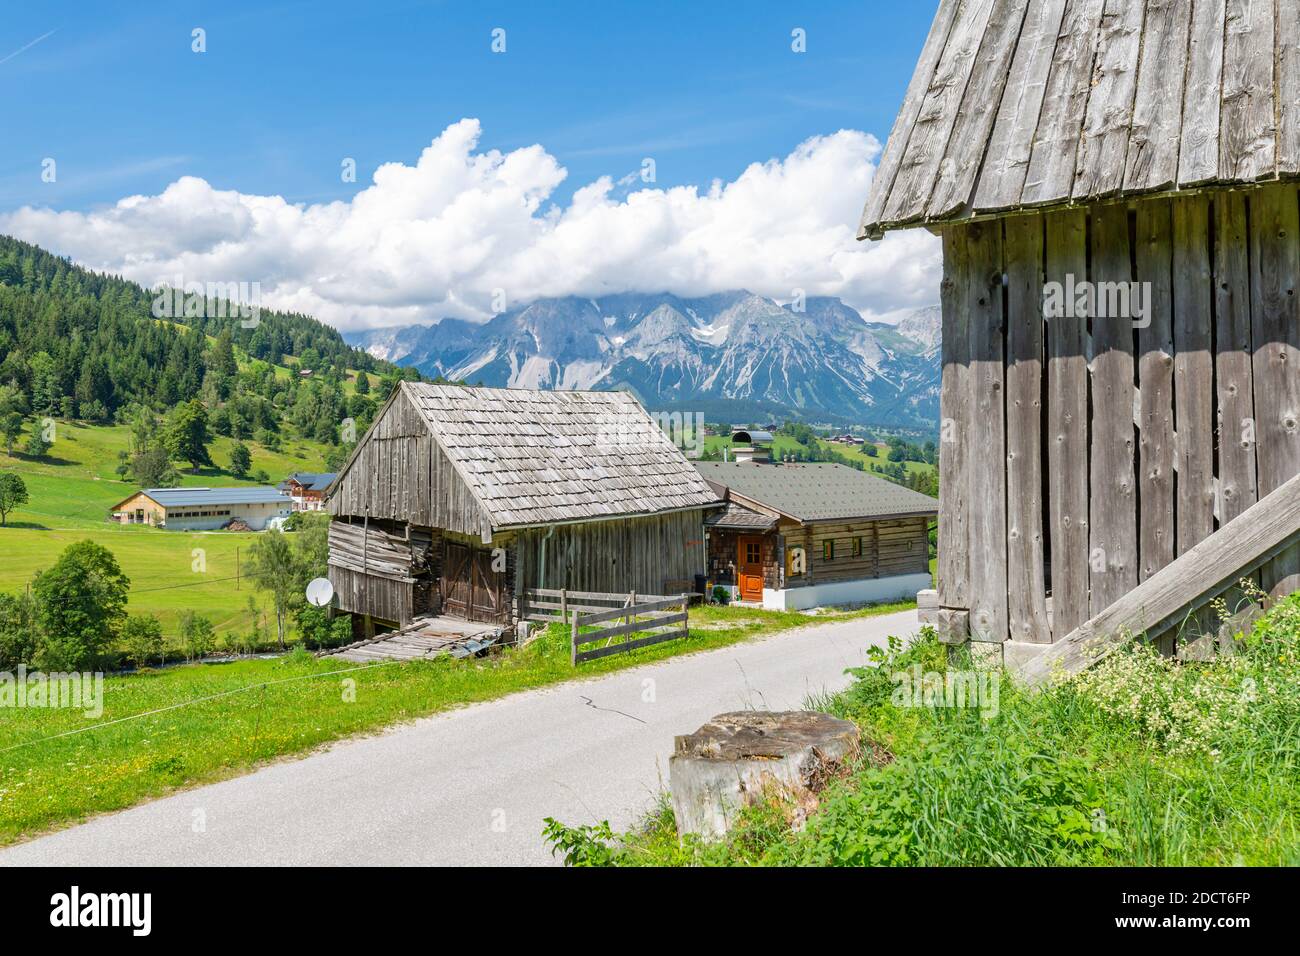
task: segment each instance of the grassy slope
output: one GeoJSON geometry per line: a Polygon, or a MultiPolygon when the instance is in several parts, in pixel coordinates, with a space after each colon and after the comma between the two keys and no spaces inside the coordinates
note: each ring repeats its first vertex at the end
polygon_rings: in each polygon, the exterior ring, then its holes
{"type": "MultiPolygon", "coordinates": [[[[246,552],[254,535],[224,533],[188,534],[145,528],[124,528],[106,521],[109,509],[138,488],[117,478],[118,454],[127,447],[127,426],[95,426],[59,420],[52,449],[44,460],[29,459],[20,453],[9,459],[0,448],[0,469],[17,471],[28,486],[30,503],[10,514],[7,527],[0,528],[0,591],[15,591],[27,585],[35,571],[50,565],[66,545],[88,537],[112,550],[132,583],[131,611],[157,613],[169,638],[174,632],[180,611],[190,609],[210,618],[218,630],[246,630],[251,623],[246,605],[249,588],[246,582],[238,592],[233,581],[219,580],[236,576],[236,549],[246,552]],[[207,571],[194,571],[195,548],[203,549],[207,571]]],[[[251,453],[253,472],[264,469],[275,483],[293,471],[321,471],[326,447],[286,429],[278,452],[250,440],[245,442],[251,453]]],[[[225,486],[258,484],[251,479],[237,479],[227,471],[232,439],[218,436],[209,448],[217,467],[200,469],[197,475],[182,469],[182,486],[225,486]]],[[[355,375],[351,373],[345,391],[355,390],[355,375]]]]}
{"type": "MultiPolygon", "coordinates": [[[[72,709],[10,709],[0,726],[0,845],[43,829],[130,805],[175,789],[234,775],[267,760],[304,751],[340,737],[468,703],[496,698],[515,691],[596,675],[686,652],[718,647],[781,630],[825,622],[826,618],[742,608],[700,607],[690,612],[694,630],[689,640],[668,642],[571,668],[566,635],[557,627],[523,650],[510,649],[481,660],[414,662],[361,666],[299,654],[277,659],[188,666],[105,679],[104,712],[93,720],[72,709]],[[188,701],[190,705],[113,724],[107,722],[188,701]],[[344,700],[342,680],[355,680],[355,701],[344,700]],[[69,730],[76,733],[56,739],[47,738],[69,730]]],[[[907,605],[895,605],[835,616],[844,619],[899,610],[907,605]]]]}

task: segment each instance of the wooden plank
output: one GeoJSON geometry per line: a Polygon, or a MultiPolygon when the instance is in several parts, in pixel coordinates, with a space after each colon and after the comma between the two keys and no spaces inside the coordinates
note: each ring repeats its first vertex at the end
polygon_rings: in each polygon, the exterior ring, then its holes
{"type": "Polygon", "coordinates": [[[947,145],[947,154],[938,166],[938,177],[927,208],[927,217],[942,218],[965,208],[971,201],[976,177],[984,161],[989,136],[1007,80],[1013,52],[1016,48],[1027,7],[1025,0],[995,0],[991,15],[970,74],[947,145]]]}
{"type": "Polygon", "coordinates": [[[944,273],[941,285],[941,362],[939,469],[940,473],[936,581],[942,607],[969,608],[969,560],[968,543],[969,467],[968,463],[970,399],[970,356],[968,294],[969,257],[966,247],[964,226],[944,228],[942,235],[944,273]]]}
{"type": "Polygon", "coordinates": [[[1264,0],[1227,0],[1225,32],[1219,150],[1219,179],[1225,181],[1252,181],[1275,174],[1276,136],[1273,91],[1274,43],[1274,5],[1264,0]]]}
{"type": "MultiPolygon", "coordinates": [[[[1049,319],[1047,343],[1048,416],[1047,420],[1049,485],[1048,498],[1049,506],[1053,640],[1058,640],[1087,619],[1089,571],[1088,488],[1088,421],[1089,382],[1086,345],[1086,318],[1075,313],[1049,319]]],[[[1046,214],[1046,280],[1064,285],[1070,277],[1087,276],[1086,215],[1082,210],[1053,211],[1046,214]]]]}
{"type": "MultiPolygon", "coordinates": [[[[1254,400],[1256,419],[1258,494],[1264,496],[1300,471],[1300,303],[1296,288],[1300,280],[1300,209],[1294,184],[1262,186],[1250,194],[1252,297],[1252,325],[1254,400]]],[[[1300,587],[1300,554],[1289,552],[1265,570],[1263,587],[1276,597],[1300,587]]]]}
{"type": "Polygon", "coordinates": [[[880,221],[895,224],[912,221],[922,215],[939,174],[939,166],[943,159],[995,0],[967,0],[960,5],[945,48],[912,128],[904,159],[894,182],[880,221]]]}
{"type": "Polygon", "coordinates": [[[1103,9],[1103,0],[1069,0],[1063,21],[1047,83],[1021,199],[1025,205],[1065,200],[1071,196],[1076,167],[1078,141],[1085,117],[1092,80],[1095,34],[1103,9]]]}
{"type": "Polygon", "coordinates": [[[1225,13],[1225,0],[1193,0],[1191,25],[1186,61],[1186,73],[1178,165],[1178,183],[1186,188],[1218,178],[1225,13]]]}
{"type": "Polygon", "coordinates": [[[1007,545],[1009,600],[1008,604],[1010,639],[1043,643],[1050,642],[1051,635],[1046,602],[1043,525],[1042,424],[1043,310],[1043,219],[1039,215],[1009,217],[1005,222],[1005,253],[1007,277],[1006,463],[1007,483],[1007,545]]]}
{"type": "Polygon", "coordinates": [[[1019,203],[1029,163],[1047,80],[1066,6],[1066,0],[1030,0],[996,117],[975,191],[974,206],[978,212],[1006,209],[1019,203]]]}
{"type": "Polygon", "coordinates": [[[660,635],[654,635],[635,640],[616,643],[609,646],[581,652],[575,655],[575,664],[627,652],[639,648],[661,643],[670,640],[689,637],[689,632],[683,631],[668,632],[660,635]]]}
{"type": "Polygon", "coordinates": [[[1001,223],[997,221],[965,226],[969,260],[967,305],[970,319],[970,377],[971,395],[968,460],[972,480],[978,480],[979,506],[971,509],[969,522],[971,629],[973,639],[994,642],[1006,641],[1008,632],[1006,478],[1003,307],[1001,223]]]}
{"type": "Polygon", "coordinates": [[[1172,200],[1174,239],[1174,375],[1178,473],[1177,492],[1177,550],[1180,555],[1214,531],[1214,400],[1212,330],[1214,319],[1212,311],[1213,279],[1210,266],[1209,205],[1206,196],[1180,196],[1172,200]]]}
{"type": "Polygon", "coordinates": [[[1148,0],[1142,34],[1141,54],[1124,179],[1125,191],[1152,191],[1172,188],[1177,182],[1185,71],[1175,67],[1186,60],[1193,0],[1148,0]]]}
{"type": "Polygon", "coordinates": [[[925,42],[879,164],[873,176],[871,188],[863,213],[861,237],[865,237],[868,228],[880,220],[891,190],[923,100],[928,90],[939,59],[945,47],[956,12],[960,4],[959,0],[941,0],[925,42]]]}
{"type": "Polygon", "coordinates": [[[1300,539],[1300,473],[1266,497],[1094,617],[1021,667],[1017,675],[1033,687],[1047,682],[1053,674],[1072,675],[1101,660],[1132,638],[1144,634],[1159,634],[1197,608],[1235,586],[1238,580],[1300,539]]]}
{"type": "Polygon", "coordinates": [[[1124,184],[1127,153],[1132,123],[1146,2],[1129,0],[1106,0],[1099,26],[1093,73],[1094,79],[1088,102],[1078,148],[1078,156],[1072,193],[1075,199],[1106,197],[1119,192],[1124,184]]]}
{"type": "MultiPolygon", "coordinates": [[[[1094,316],[1092,324],[1092,398],[1089,525],[1090,535],[1090,613],[1096,614],[1131,590],[1137,582],[1137,539],[1134,442],[1134,343],[1131,317],[1124,315],[1094,316]]],[[[1103,283],[1127,283],[1132,280],[1127,212],[1122,204],[1098,206],[1092,212],[1092,281],[1098,290],[1103,283]]]]}
{"type": "Polygon", "coordinates": [[[1251,282],[1248,253],[1250,238],[1247,225],[1246,201],[1242,192],[1219,192],[1215,197],[1215,345],[1218,457],[1217,520],[1223,526],[1257,501],[1255,421],[1251,336],[1251,282]]]}
{"type": "Polygon", "coordinates": [[[1283,3],[1279,7],[1276,29],[1275,95],[1277,99],[1278,126],[1277,135],[1277,166],[1279,173],[1284,175],[1300,173],[1300,17],[1293,3],[1283,3]]]}
{"type": "Polygon", "coordinates": [[[686,622],[689,616],[686,612],[675,613],[645,621],[636,622],[604,628],[584,633],[580,631],[576,639],[580,645],[608,639],[625,634],[646,632],[651,633],[686,622]]]}
{"type": "Polygon", "coordinates": [[[641,615],[671,607],[680,607],[683,602],[683,596],[648,602],[639,602],[623,607],[600,611],[590,614],[581,614],[576,619],[582,627],[631,615],[641,615]]]}
{"type": "Polygon", "coordinates": [[[1173,263],[1171,207],[1167,200],[1150,200],[1137,204],[1136,259],[1138,281],[1148,283],[1151,291],[1145,325],[1138,329],[1139,351],[1138,367],[1139,397],[1138,427],[1139,441],[1138,498],[1140,502],[1139,541],[1139,578],[1144,581],[1175,558],[1174,381],[1174,350],[1172,308],[1172,273],[1173,263]]]}

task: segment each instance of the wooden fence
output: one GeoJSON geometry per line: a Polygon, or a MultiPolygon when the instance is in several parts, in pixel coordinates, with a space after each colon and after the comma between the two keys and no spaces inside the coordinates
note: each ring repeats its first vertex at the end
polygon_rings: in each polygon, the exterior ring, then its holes
{"type": "Polygon", "coordinates": [[[571,627],[571,659],[574,664],[689,635],[686,610],[695,594],[687,592],[676,595],[601,592],[532,588],[519,593],[519,618],[544,624],[565,623],[571,627]],[[580,645],[594,644],[604,642],[602,646],[584,651],[579,650],[580,645]]]}
{"type": "Polygon", "coordinates": [[[571,660],[573,665],[673,639],[689,637],[688,610],[691,594],[683,594],[677,597],[667,597],[589,613],[573,613],[571,627],[571,660]],[[590,650],[579,650],[581,645],[602,644],[590,650]]]}

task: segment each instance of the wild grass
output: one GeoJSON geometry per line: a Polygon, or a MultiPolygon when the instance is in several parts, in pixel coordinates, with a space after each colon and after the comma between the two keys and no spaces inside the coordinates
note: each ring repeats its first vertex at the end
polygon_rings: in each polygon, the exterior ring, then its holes
{"type": "Polygon", "coordinates": [[[821,793],[820,806],[798,833],[781,801],[766,801],[745,811],[727,839],[710,845],[677,834],[671,813],[660,807],[637,831],[621,835],[552,823],[547,834],[570,861],[614,865],[1087,865],[1152,866],[1295,865],[1300,862],[1300,617],[1300,593],[1274,607],[1249,637],[1243,655],[1205,663],[1168,662],[1146,644],[1134,644],[1084,676],[1034,695],[1002,678],[994,712],[918,702],[899,692],[897,676],[919,664],[923,672],[943,673],[948,667],[945,652],[928,630],[910,647],[895,641],[841,693],[809,704],[856,721],[867,739],[890,753],[888,762],[864,761],[821,793]]]}
{"type": "Polygon", "coordinates": [[[711,626],[685,638],[586,663],[576,670],[569,663],[568,635],[557,625],[523,649],[506,649],[488,657],[358,665],[299,652],[275,659],[195,665],[104,678],[103,714],[89,720],[81,710],[0,707],[0,844],[188,787],[240,774],[268,761],[302,753],[335,740],[456,707],[569,680],[583,679],[677,655],[715,648],[793,628],[899,610],[902,604],[823,617],[719,607],[692,608],[691,621],[711,626]]]}

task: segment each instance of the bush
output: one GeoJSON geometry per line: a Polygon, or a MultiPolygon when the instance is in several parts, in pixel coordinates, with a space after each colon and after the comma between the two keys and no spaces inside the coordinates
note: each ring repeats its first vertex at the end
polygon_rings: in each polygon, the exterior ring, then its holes
{"type": "Polygon", "coordinates": [[[45,670],[74,670],[90,664],[106,645],[115,639],[124,618],[129,582],[110,551],[89,539],[68,546],[51,568],[36,575],[32,588],[39,634],[32,663],[45,670]]]}
{"type": "Polygon", "coordinates": [[[36,645],[36,614],[34,602],[29,595],[20,592],[16,594],[0,594],[0,670],[13,671],[21,664],[31,664],[36,645]]]}
{"type": "Polygon", "coordinates": [[[164,651],[161,624],[154,615],[134,615],[129,615],[122,627],[121,638],[127,658],[138,668],[146,667],[153,660],[157,659],[161,663],[164,651]]]}

